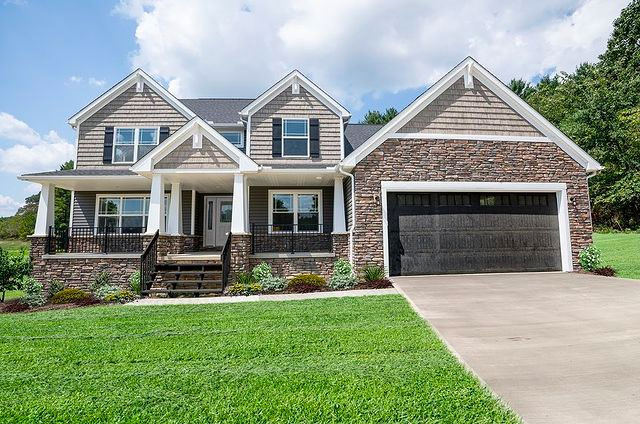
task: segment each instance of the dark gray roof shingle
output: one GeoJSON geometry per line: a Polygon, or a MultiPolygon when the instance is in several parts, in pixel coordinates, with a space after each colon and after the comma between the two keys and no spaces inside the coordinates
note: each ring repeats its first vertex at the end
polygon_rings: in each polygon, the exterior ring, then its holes
{"type": "Polygon", "coordinates": [[[344,135],[345,137],[345,156],[349,155],[352,152],[380,129],[384,125],[376,124],[361,124],[348,124],[345,129],[344,135]]]}
{"type": "Polygon", "coordinates": [[[35,177],[44,176],[133,176],[137,174],[125,168],[126,169],[84,169],[62,170],[50,171],[35,173],[24,174],[23,176],[35,177]]]}
{"type": "Polygon", "coordinates": [[[180,99],[186,106],[204,120],[216,123],[237,123],[240,119],[239,112],[255,99],[209,98],[198,98],[196,99],[180,99]]]}

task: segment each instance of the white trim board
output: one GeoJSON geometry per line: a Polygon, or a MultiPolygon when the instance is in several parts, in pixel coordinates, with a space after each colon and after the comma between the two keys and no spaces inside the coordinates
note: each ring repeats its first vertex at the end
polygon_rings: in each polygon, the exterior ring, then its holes
{"type": "Polygon", "coordinates": [[[389,252],[388,229],[387,196],[388,192],[514,192],[532,193],[541,192],[552,192],[556,194],[559,226],[559,233],[561,253],[562,271],[567,272],[573,271],[573,264],[569,222],[567,189],[565,183],[537,183],[515,182],[442,182],[420,181],[381,181],[381,188],[382,194],[381,199],[383,231],[383,252],[385,273],[389,275],[389,252]]]}
{"type": "Polygon", "coordinates": [[[146,73],[142,69],[138,68],[122,80],[75,114],[69,118],[68,123],[73,127],[75,127],[115,98],[134,85],[140,83],[145,84],[155,92],[188,119],[194,118],[197,115],[188,108],[160,84],[158,83],[146,73]]]}
{"type": "Polygon", "coordinates": [[[600,164],[513,92],[494,76],[471,57],[467,57],[439,80],[402,111],[344,159],[343,163],[345,167],[353,167],[389,138],[393,137],[401,128],[457,81],[463,77],[467,82],[470,77],[475,78],[486,86],[546,137],[555,143],[588,172],[597,172],[603,168],[600,164]]]}

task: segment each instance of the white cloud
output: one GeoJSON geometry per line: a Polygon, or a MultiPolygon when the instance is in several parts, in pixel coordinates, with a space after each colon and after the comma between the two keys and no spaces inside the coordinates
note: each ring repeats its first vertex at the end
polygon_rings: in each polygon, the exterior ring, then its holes
{"type": "Polygon", "coordinates": [[[4,0],[3,3],[4,6],[10,5],[17,6],[25,6],[29,3],[25,0],[4,0]]]}
{"type": "Polygon", "coordinates": [[[0,216],[10,216],[14,215],[18,208],[22,206],[24,202],[19,202],[12,198],[11,197],[0,194],[0,216]]]}
{"type": "Polygon", "coordinates": [[[529,78],[552,69],[572,71],[580,62],[595,60],[604,49],[615,18],[628,0],[551,0],[506,2],[499,0],[448,2],[413,0],[354,0],[346,2],[339,0],[275,0],[262,2],[193,0],[122,0],[114,12],[135,20],[138,49],[133,55],[133,66],[139,66],[168,83],[169,89],[179,96],[256,96],[293,68],[298,68],[350,108],[360,107],[363,95],[397,91],[431,84],[466,56],[472,55],[506,82],[515,76],[529,78]]]}
{"type": "Polygon", "coordinates": [[[77,76],[73,75],[69,77],[68,81],[71,83],[77,84],[82,83],[86,81],[87,83],[88,84],[93,86],[100,87],[104,86],[106,82],[105,80],[98,79],[94,77],[85,78],[81,76],[77,76]]]}
{"type": "Polygon", "coordinates": [[[65,140],[52,130],[43,136],[31,128],[24,122],[5,112],[0,112],[0,172],[16,174],[57,169],[61,163],[74,158],[75,150],[74,145],[65,140]]]}

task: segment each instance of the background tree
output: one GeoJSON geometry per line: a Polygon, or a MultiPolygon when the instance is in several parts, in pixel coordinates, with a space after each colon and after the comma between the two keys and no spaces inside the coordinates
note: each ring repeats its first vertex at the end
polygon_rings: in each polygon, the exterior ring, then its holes
{"type": "Polygon", "coordinates": [[[375,110],[370,110],[364,115],[364,119],[360,123],[375,124],[385,124],[395,117],[399,113],[395,108],[391,107],[386,109],[384,113],[380,113],[379,111],[375,110]]]}
{"type": "Polygon", "coordinates": [[[528,82],[520,78],[521,79],[512,79],[509,84],[509,88],[520,97],[526,101],[529,95],[535,92],[535,88],[528,82]]]}

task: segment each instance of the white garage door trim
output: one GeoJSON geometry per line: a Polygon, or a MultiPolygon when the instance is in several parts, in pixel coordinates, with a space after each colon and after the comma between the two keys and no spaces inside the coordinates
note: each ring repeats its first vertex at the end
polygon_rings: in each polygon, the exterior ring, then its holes
{"type": "Polygon", "coordinates": [[[501,182],[438,182],[416,181],[381,181],[382,198],[383,240],[384,263],[385,273],[389,276],[389,252],[388,231],[387,192],[521,192],[525,193],[546,192],[556,192],[559,226],[559,231],[562,265],[562,271],[569,272],[573,271],[570,232],[569,226],[567,190],[565,183],[523,183],[501,182]]]}

